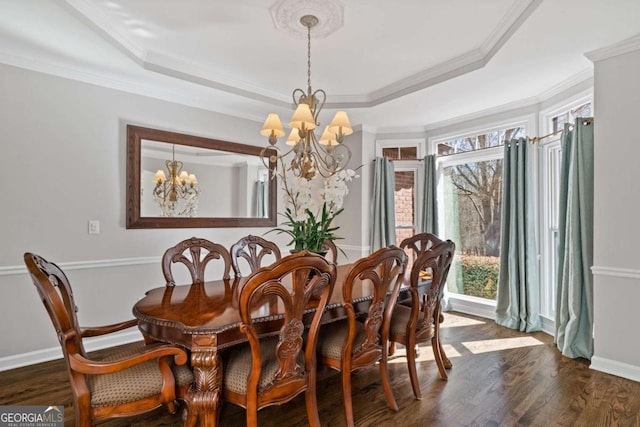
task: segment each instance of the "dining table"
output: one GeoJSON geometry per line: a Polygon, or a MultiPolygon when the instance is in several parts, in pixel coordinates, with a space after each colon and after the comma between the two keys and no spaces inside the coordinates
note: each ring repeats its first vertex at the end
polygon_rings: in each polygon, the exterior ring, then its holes
{"type": "MultiPolygon", "coordinates": [[[[191,413],[186,424],[195,425],[197,420],[200,426],[208,427],[217,425],[218,411],[221,403],[222,367],[220,354],[223,350],[247,341],[245,334],[240,330],[241,320],[238,306],[240,290],[247,277],[233,278],[209,281],[202,283],[160,287],[149,290],[133,307],[133,314],[138,320],[139,329],[146,340],[170,343],[188,349],[190,353],[190,363],[195,377],[186,397],[188,409],[191,413]]],[[[338,265],[335,285],[321,321],[324,324],[346,318],[346,313],[342,306],[342,288],[352,264],[338,265]]],[[[284,312],[278,300],[272,300],[255,307],[253,315],[259,332],[270,333],[277,331],[282,322],[284,312]]],[[[352,303],[357,314],[367,312],[372,296],[372,287],[368,279],[354,284],[352,303]]],[[[409,284],[407,273],[400,293],[407,292],[409,284]]]]}

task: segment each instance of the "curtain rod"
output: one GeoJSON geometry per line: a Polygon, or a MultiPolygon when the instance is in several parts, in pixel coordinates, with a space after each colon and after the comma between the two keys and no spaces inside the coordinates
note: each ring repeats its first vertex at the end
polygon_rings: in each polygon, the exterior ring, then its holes
{"type": "MultiPolygon", "coordinates": [[[[541,140],[555,135],[564,131],[564,129],[562,129],[555,132],[539,137],[535,137],[531,138],[531,141],[535,143],[541,140]]],[[[593,117],[589,117],[582,120],[582,125],[589,125],[593,123],[594,122],[594,118],[593,117]]],[[[569,124],[569,126],[574,127],[574,125],[573,124],[569,124]]]]}
{"type": "MultiPolygon", "coordinates": [[[[553,136],[559,133],[563,132],[563,129],[540,137],[536,136],[537,137],[530,138],[530,141],[534,143],[546,138],[553,136]]],[[[593,117],[587,117],[582,120],[582,125],[589,125],[595,122],[593,117]]],[[[394,161],[424,161],[424,158],[417,159],[388,159],[394,161]]],[[[486,147],[478,149],[472,151],[478,151],[488,149],[496,148],[496,146],[492,147],[486,147]]],[[[568,126],[574,127],[573,123],[568,126]]],[[[376,160],[374,157],[374,163],[376,160]]]]}
{"type": "MultiPolygon", "coordinates": [[[[408,159],[395,159],[387,158],[391,161],[424,161],[424,158],[408,159]]],[[[375,163],[376,159],[376,158],[374,158],[373,160],[375,163]]]]}

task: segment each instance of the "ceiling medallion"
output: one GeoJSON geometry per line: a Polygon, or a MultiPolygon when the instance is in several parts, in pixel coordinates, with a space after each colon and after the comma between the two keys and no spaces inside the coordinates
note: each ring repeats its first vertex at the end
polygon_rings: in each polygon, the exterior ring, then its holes
{"type": "Polygon", "coordinates": [[[279,0],[269,8],[272,19],[276,28],[284,31],[293,37],[301,39],[307,38],[307,28],[300,21],[301,16],[312,15],[318,18],[318,22],[314,27],[313,33],[315,39],[324,38],[336,31],[343,26],[343,17],[344,13],[342,3],[336,0],[279,0]]]}

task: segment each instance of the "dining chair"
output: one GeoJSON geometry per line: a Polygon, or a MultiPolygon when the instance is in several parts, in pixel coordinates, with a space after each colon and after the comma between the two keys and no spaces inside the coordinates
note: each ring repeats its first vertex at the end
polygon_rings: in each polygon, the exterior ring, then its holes
{"type": "Polygon", "coordinates": [[[409,268],[414,261],[422,254],[436,245],[444,241],[432,233],[425,233],[416,234],[401,241],[399,247],[405,250],[405,251],[409,257],[408,264],[409,268]]]}
{"type": "Polygon", "coordinates": [[[166,282],[166,286],[175,286],[175,282],[172,267],[173,263],[181,263],[186,266],[191,276],[192,284],[197,284],[204,283],[205,279],[205,270],[209,262],[213,260],[222,260],[222,274],[216,278],[230,279],[231,258],[227,249],[221,245],[202,238],[193,237],[185,240],[166,250],[162,258],[162,269],[166,282]],[[188,249],[188,255],[184,254],[188,249]]]}
{"type": "Polygon", "coordinates": [[[185,351],[173,345],[163,344],[140,345],[122,350],[115,350],[103,358],[95,359],[86,354],[82,338],[101,336],[136,326],[138,321],[132,320],[102,327],[81,328],[76,316],[77,309],[70,284],[65,274],[57,265],[31,253],[24,253],[24,262],[56,331],[62,350],[70,381],[76,426],[88,427],[95,422],[109,418],[136,415],[166,405],[170,413],[175,413],[176,388],[193,383],[192,373],[186,365],[187,355],[185,351]]]}
{"type": "Polygon", "coordinates": [[[409,292],[412,302],[410,306],[399,304],[395,306],[391,320],[389,341],[404,344],[406,351],[407,363],[415,399],[421,399],[421,394],[417,377],[416,360],[416,345],[430,340],[435,359],[441,378],[447,380],[445,360],[446,356],[442,347],[439,330],[441,313],[441,303],[444,287],[455,250],[455,245],[450,239],[439,243],[420,254],[413,264],[410,275],[410,287],[409,292]],[[420,301],[419,291],[420,282],[425,280],[425,274],[429,274],[431,282],[426,293],[420,301]]]}
{"type": "Polygon", "coordinates": [[[319,255],[304,251],[284,257],[270,266],[260,268],[250,275],[241,290],[239,308],[241,320],[241,330],[247,337],[248,343],[229,349],[223,361],[223,396],[225,400],[246,408],[246,426],[257,426],[257,411],[266,406],[285,403],[304,391],[309,424],[313,427],[320,426],[316,398],[316,341],[322,315],[334,286],[336,275],[336,266],[319,255]],[[254,318],[256,310],[272,298],[277,298],[282,307],[283,319],[276,321],[273,316],[254,318]],[[315,310],[310,321],[308,312],[311,307],[315,310]]]}
{"type": "Polygon", "coordinates": [[[392,410],[397,411],[398,407],[390,386],[387,366],[390,317],[402,283],[407,257],[403,250],[395,246],[380,249],[369,256],[355,262],[349,272],[343,285],[342,305],[347,315],[347,319],[324,325],[321,329],[318,341],[319,363],[341,372],[345,417],[348,426],[354,426],[351,390],[351,376],[352,372],[378,363],[384,392],[388,405],[392,410]],[[353,302],[357,294],[373,296],[366,316],[360,319],[356,318],[353,302]]]}
{"type": "MultiPolygon", "coordinates": [[[[410,272],[414,262],[420,255],[443,241],[440,238],[433,234],[424,232],[425,233],[419,233],[403,240],[399,246],[405,250],[409,257],[407,268],[407,274],[410,272]]],[[[408,293],[404,298],[400,298],[399,303],[405,305],[412,306],[412,301],[411,297],[408,293]]],[[[444,365],[448,370],[453,366],[442,349],[441,353],[444,365]]],[[[395,342],[391,342],[390,349],[390,355],[395,354],[395,342]]],[[[439,313],[439,323],[443,323],[444,319],[442,313],[439,313]]],[[[426,279],[427,272],[423,272],[422,278],[426,279]]]]}
{"type": "Polygon", "coordinates": [[[337,265],[338,257],[337,247],[334,241],[330,239],[325,239],[322,246],[323,250],[327,251],[327,255],[328,259],[332,261],[335,265],[336,263],[337,265]]]}
{"type": "Polygon", "coordinates": [[[242,277],[241,264],[240,260],[244,259],[249,266],[250,273],[262,266],[265,255],[269,261],[273,262],[281,259],[281,253],[277,245],[273,242],[267,240],[258,236],[249,235],[239,240],[238,242],[231,246],[230,252],[232,263],[232,267],[236,277],[242,277]]]}

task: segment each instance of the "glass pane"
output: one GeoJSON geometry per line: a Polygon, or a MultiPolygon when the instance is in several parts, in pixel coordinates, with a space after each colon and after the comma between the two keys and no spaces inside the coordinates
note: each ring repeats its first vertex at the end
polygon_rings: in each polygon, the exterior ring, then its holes
{"type": "Polygon", "coordinates": [[[496,295],[499,263],[501,197],[502,187],[502,159],[477,162],[471,162],[461,165],[445,167],[443,171],[444,207],[446,213],[444,223],[445,229],[444,235],[456,243],[456,254],[448,282],[448,288],[451,292],[491,299],[495,299],[496,295]]]}
{"type": "Polygon", "coordinates": [[[473,151],[491,147],[502,146],[505,141],[526,136],[523,127],[517,127],[515,128],[504,129],[497,131],[493,131],[488,133],[470,137],[457,139],[438,143],[438,155],[445,156],[457,153],[473,151]]]}
{"type": "Polygon", "coordinates": [[[591,105],[591,103],[587,103],[583,105],[572,110],[571,113],[572,118],[583,117],[588,117],[592,116],[591,105]]]}
{"type": "Polygon", "coordinates": [[[415,202],[414,192],[415,184],[415,175],[413,171],[403,171],[399,172],[395,172],[395,209],[396,231],[396,244],[399,244],[404,238],[412,236],[414,233],[415,220],[414,216],[415,208],[414,204],[415,202]]]}
{"type": "Polygon", "coordinates": [[[382,153],[383,157],[386,157],[393,160],[397,160],[399,157],[398,149],[395,147],[391,148],[384,148],[382,149],[382,153]]]}
{"type": "Polygon", "coordinates": [[[400,154],[400,158],[404,160],[408,160],[417,159],[417,147],[401,147],[400,149],[399,147],[400,154]]]}

